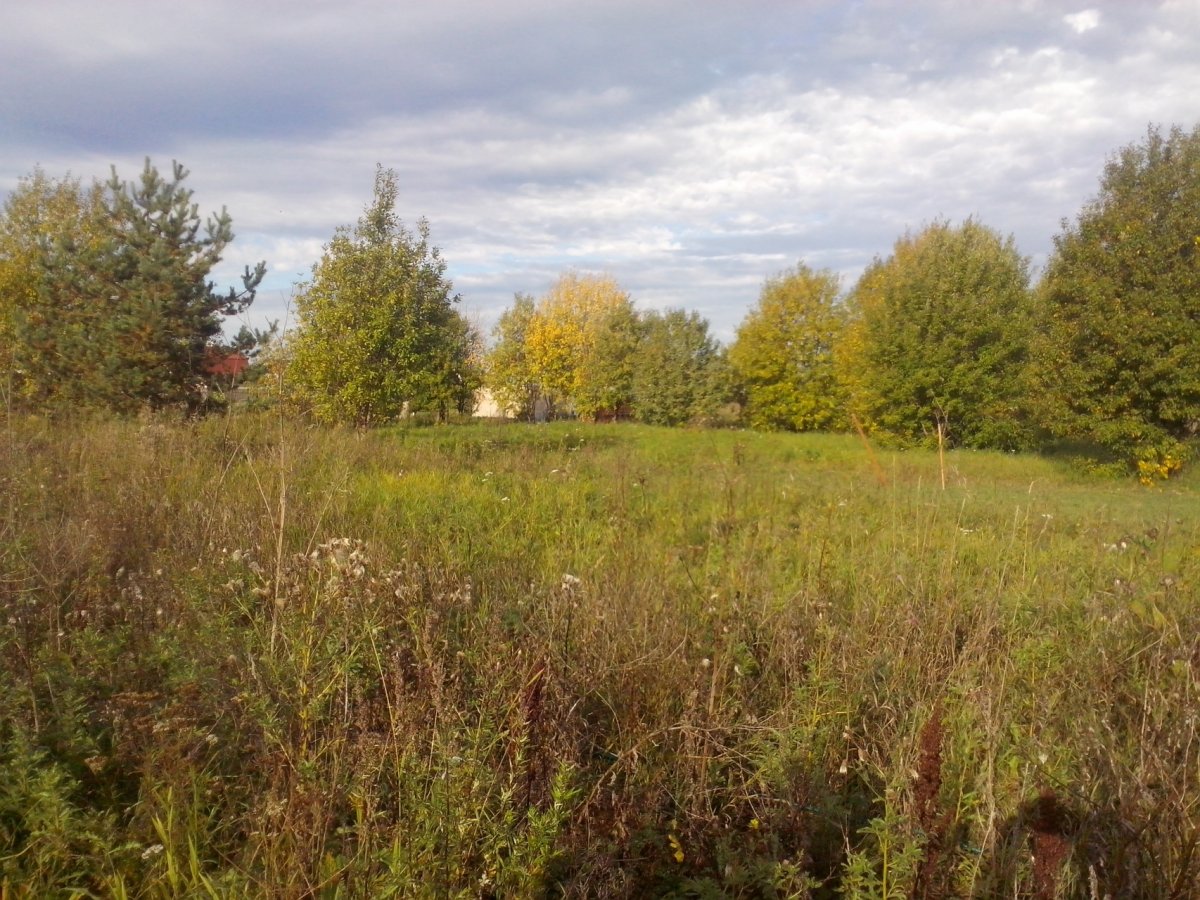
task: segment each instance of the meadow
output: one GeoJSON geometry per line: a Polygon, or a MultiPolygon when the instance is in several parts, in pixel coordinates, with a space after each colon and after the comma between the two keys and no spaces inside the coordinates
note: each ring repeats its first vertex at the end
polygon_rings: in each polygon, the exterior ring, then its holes
{"type": "Polygon", "coordinates": [[[1200,480],[1193,471],[1156,487],[1083,473],[1064,460],[1026,455],[869,449],[855,437],[611,426],[483,424],[356,431],[317,429],[248,414],[195,422],[9,420],[0,443],[0,897],[1148,897],[1196,897],[1200,874],[1200,607],[1200,480]]]}

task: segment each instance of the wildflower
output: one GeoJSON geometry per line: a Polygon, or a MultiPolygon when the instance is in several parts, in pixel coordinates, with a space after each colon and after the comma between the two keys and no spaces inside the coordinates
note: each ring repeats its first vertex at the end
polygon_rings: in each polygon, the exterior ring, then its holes
{"type": "Polygon", "coordinates": [[[684,863],[685,856],[678,838],[673,834],[668,834],[668,840],[669,844],[673,851],[673,856],[677,863],[684,863]]]}
{"type": "Polygon", "coordinates": [[[156,843],[145,848],[141,855],[142,860],[147,860],[162,853],[164,850],[164,846],[160,843],[156,843]]]}
{"type": "Polygon", "coordinates": [[[576,587],[581,584],[581,579],[572,574],[564,573],[561,580],[562,587],[565,589],[576,587]]]}

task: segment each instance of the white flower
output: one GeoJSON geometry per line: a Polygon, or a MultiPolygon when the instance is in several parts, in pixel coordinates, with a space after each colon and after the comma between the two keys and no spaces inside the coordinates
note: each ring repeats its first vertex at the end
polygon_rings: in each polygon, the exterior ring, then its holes
{"type": "Polygon", "coordinates": [[[147,860],[162,853],[164,850],[164,846],[160,843],[156,843],[145,848],[145,849],[141,855],[142,860],[147,860]]]}

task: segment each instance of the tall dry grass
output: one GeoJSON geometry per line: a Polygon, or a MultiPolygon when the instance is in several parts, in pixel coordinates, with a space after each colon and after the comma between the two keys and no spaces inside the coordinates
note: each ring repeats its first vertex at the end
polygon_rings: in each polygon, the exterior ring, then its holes
{"type": "Polygon", "coordinates": [[[10,423],[0,450],[0,599],[0,891],[7,896],[541,897],[1192,896],[1200,873],[1196,732],[1200,546],[1192,483],[1151,492],[1130,483],[1082,479],[1044,459],[965,454],[936,455],[883,455],[874,466],[854,439],[671,431],[629,427],[442,427],[367,433],[324,431],[237,417],[183,425],[154,422],[10,423]]]}

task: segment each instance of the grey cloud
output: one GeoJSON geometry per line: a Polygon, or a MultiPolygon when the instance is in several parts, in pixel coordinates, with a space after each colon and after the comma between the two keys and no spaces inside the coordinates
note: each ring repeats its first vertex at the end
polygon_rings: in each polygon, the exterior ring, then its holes
{"type": "Polygon", "coordinates": [[[1073,215],[1092,192],[1107,153],[1141,135],[1148,121],[1191,123],[1200,68],[1200,15],[1193,4],[884,2],[724,3],[667,2],[394,4],[257,3],[245,8],[216,0],[191,6],[147,7],[140,4],[10,4],[0,15],[0,76],[9,87],[0,98],[0,189],[40,161],[49,170],[104,175],[110,161],[132,176],[146,153],[189,164],[201,207],[229,206],[239,237],[218,277],[229,278],[260,255],[274,264],[260,309],[276,312],[336,226],[353,222],[368,199],[375,162],[398,170],[403,217],[428,216],[467,306],[488,326],[517,290],[541,293],[565,267],[610,271],[646,305],[696,307],[729,337],[765,278],[799,259],[843,273],[845,283],[903,232],[936,218],[973,216],[1016,237],[1023,251],[1043,260],[1061,217],[1073,215]]]}

